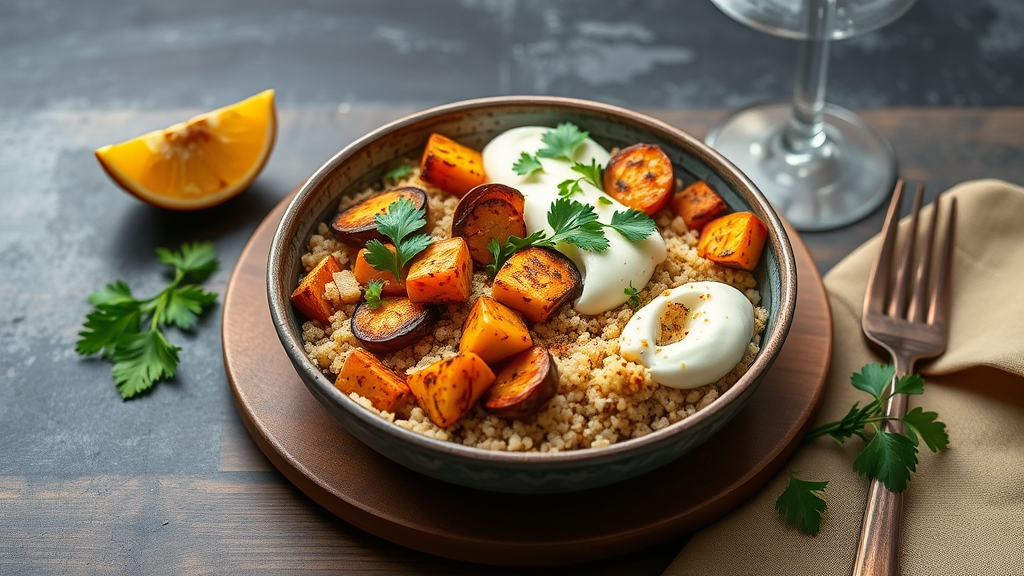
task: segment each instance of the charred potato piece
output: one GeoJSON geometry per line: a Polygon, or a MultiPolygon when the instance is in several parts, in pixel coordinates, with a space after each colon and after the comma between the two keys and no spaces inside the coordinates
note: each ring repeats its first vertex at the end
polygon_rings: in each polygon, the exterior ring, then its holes
{"type": "Polygon", "coordinates": [[[302,279],[290,297],[292,303],[303,315],[309,319],[318,321],[325,325],[330,324],[330,317],[334,312],[333,306],[325,297],[325,285],[333,280],[333,274],[341,271],[334,255],[328,254],[302,279]]]}
{"type": "Polygon", "coordinates": [[[440,134],[432,133],[429,139],[421,159],[421,179],[447,192],[460,197],[473,188],[485,182],[482,156],[480,152],[460,144],[440,134]]]}
{"type": "Polygon", "coordinates": [[[463,238],[456,237],[433,242],[410,262],[405,281],[405,287],[411,300],[415,302],[467,302],[471,292],[473,271],[472,260],[469,254],[468,246],[463,238]]]}
{"type": "MultiPolygon", "coordinates": [[[[353,274],[356,280],[360,285],[365,286],[372,280],[379,280],[384,282],[382,290],[382,294],[390,296],[407,296],[406,286],[396,278],[392,272],[379,270],[375,269],[366,261],[365,256],[368,250],[364,248],[358,254],[353,269],[353,274]]],[[[396,248],[391,244],[384,244],[393,254],[396,248]]]]}
{"type": "Polygon", "coordinates": [[[674,194],[671,200],[671,207],[674,214],[683,218],[684,222],[689,229],[699,231],[709,222],[726,212],[727,206],[723,199],[703,180],[699,180],[674,194]]]}
{"type": "Polygon", "coordinates": [[[524,215],[524,197],[518,190],[502,184],[490,183],[475,187],[461,199],[455,210],[450,236],[466,238],[472,260],[481,265],[491,264],[493,257],[487,247],[489,242],[494,239],[501,244],[505,243],[510,235],[526,237],[526,229],[524,215]]]}
{"type": "Polygon", "coordinates": [[[482,401],[487,411],[500,417],[508,419],[523,419],[539,411],[541,407],[557,393],[559,382],[557,364],[549,351],[539,346],[533,346],[511,358],[495,379],[494,383],[483,396],[482,401]]]}
{"type": "Polygon", "coordinates": [[[667,155],[656,145],[641,143],[625,148],[616,153],[610,160],[603,176],[603,188],[606,193],[626,206],[652,215],[665,206],[674,191],[675,180],[673,166],[667,155]]]}
{"type": "Polygon", "coordinates": [[[464,323],[459,348],[459,352],[474,352],[490,365],[532,346],[532,339],[525,323],[517,312],[487,296],[481,296],[475,302],[464,323]]]}
{"type": "Polygon", "coordinates": [[[404,187],[383,192],[337,214],[331,221],[331,226],[340,241],[354,247],[364,247],[369,240],[374,239],[384,240],[384,236],[378,232],[375,219],[377,215],[385,214],[392,203],[404,197],[412,202],[416,209],[427,210],[427,197],[424,191],[415,187],[404,187]]]}
{"type": "Polygon", "coordinates": [[[351,352],[335,381],[335,386],[345,394],[355,392],[367,399],[379,410],[404,416],[408,415],[408,407],[412,400],[412,394],[404,376],[396,372],[387,366],[376,357],[362,348],[357,348],[351,352]]]}
{"type": "Polygon", "coordinates": [[[420,406],[434,423],[442,427],[448,427],[455,423],[471,409],[480,397],[491,385],[495,378],[493,372],[480,357],[472,353],[465,353],[438,361],[424,369],[409,376],[407,382],[413,394],[417,399],[420,406]]]}
{"type": "Polygon", "coordinates": [[[767,237],[767,227],[751,212],[736,212],[713,220],[705,226],[699,240],[697,249],[700,256],[723,266],[747,270],[753,270],[757,265],[767,237]]]}
{"type": "Polygon", "coordinates": [[[354,336],[367,349],[376,353],[385,353],[395,351],[414,343],[432,330],[440,315],[439,311],[435,306],[413,302],[406,298],[383,298],[380,307],[372,310],[366,302],[361,302],[356,308],[350,321],[351,330],[354,336]]]}
{"type": "Polygon", "coordinates": [[[496,274],[492,287],[492,298],[517,311],[533,322],[544,322],[563,304],[578,298],[582,291],[582,277],[571,259],[552,249],[537,247],[527,247],[513,254],[496,274]]]}

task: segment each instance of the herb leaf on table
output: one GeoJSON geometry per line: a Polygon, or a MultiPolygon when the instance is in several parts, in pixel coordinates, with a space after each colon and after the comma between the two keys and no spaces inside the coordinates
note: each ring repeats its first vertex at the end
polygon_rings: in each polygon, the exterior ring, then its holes
{"type": "MultiPolygon", "coordinates": [[[[846,439],[856,436],[866,443],[852,465],[855,472],[880,481],[892,492],[905,491],[918,462],[918,446],[921,439],[932,452],[944,451],[948,446],[949,440],[945,424],[937,420],[939,414],[916,407],[900,419],[885,417],[885,406],[894,393],[923,394],[925,381],[919,374],[908,374],[897,381],[894,392],[889,390],[895,371],[894,365],[867,364],[851,376],[851,385],[874,398],[862,407],[856,402],[842,419],[819,426],[809,432],[803,439],[805,443],[820,436],[829,435],[838,443],[844,443],[846,439]],[[901,433],[884,429],[884,423],[890,420],[903,422],[905,431],[901,433]]],[[[812,482],[800,479],[790,470],[790,483],[776,502],[776,508],[792,524],[813,537],[817,532],[821,514],[826,509],[822,500],[820,509],[808,505],[823,492],[827,482],[812,482]],[[813,520],[808,520],[808,515],[814,516],[813,520]]]]}
{"type": "Polygon", "coordinates": [[[150,389],[156,382],[174,377],[179,361],[178,353],[181,349],[171,344],[160,329],[165,326],[176,326],[184,331],[193,329],[202,313],[214,303],[218,295],[195,284],[181,284],[187,280],[202,282],[218,269],[219,264],[213,244],[208,242],[184,243],[178,252],[159,247],[156,251],[158,261],[174,267],[173,279],[168,286],[155,296],[142,300],[135,298],[126,282],[118,280],[91,294],[87,299],[94,309],[88,313],[76,346],[76,352],[86,356],[96,354],[114,363],[112,374],[121,397],[126,400],[150,389]]]}

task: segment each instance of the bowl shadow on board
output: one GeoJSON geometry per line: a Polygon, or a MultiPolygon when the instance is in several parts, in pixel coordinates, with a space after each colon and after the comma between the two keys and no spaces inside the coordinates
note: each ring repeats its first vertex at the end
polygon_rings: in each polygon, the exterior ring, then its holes
{"type": "Polygon", "coordinates": [[[501,492],[544,493],[574,491],[618,482],[664,465],[706,440],[727,422],[745,405],[778,353],[791,323],[796,296],[795,258],[780,219],[750,181],[723,158],[694,137],[668,125],[638,113],[598,103],[572,99],[544,97],[503,97],[456,103],[415,114],[384,127],[349,146],[314,174],[289,206],[274,239],[268,270],[268,291],[274,323],[286,352],[309,391],[348,431],[375,450],[412,469],[449,482],[501,492]],[[753,210],[769,228],[769,241],[755,274],[770,318],[762,340],[762,349],[748,373],[716,401],[693,416],[645,436],[604,447],[553,453],[496,453],[432,439],[401,428],[375,416],[341,393],[307,358],[301,340],[301,323],[288,299],[300,276],[299,260],[312,229],[335,212],[338,199],[379,180],[387,165],[399,158],[417,157],[431,132],[438,132],[479,150],[492,137],[509,128],[526,125],[554,125],[564,121],[574,122],[605,147],[620,147],[641,141],[662,146],[687,184],[698,178],[708,181],[734,210],[753,210]]]}

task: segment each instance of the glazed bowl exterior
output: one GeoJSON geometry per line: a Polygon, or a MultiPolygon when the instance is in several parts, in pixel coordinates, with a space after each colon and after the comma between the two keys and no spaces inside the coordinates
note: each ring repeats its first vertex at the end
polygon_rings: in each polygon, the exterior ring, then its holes
{"type": "Polygon", "coordinates": [[[580,490],[610,484],[644,473],[671,462],[712,436],[742,409],[777,356],[791,324],[796,300],[796,269],[792,248],[779,218],[752,182],[720,155],[685,132],[643,114],[605,104],[575,99],[530,96],[489,98],[460,102],[420,112],[386,125],[346,147],[314,173],[290,203],[275,235],[269,256],[267,284],[271,313],[278,335],[293,365],[310,392],[349,432],[382,455],[423,474],[467,487],[513,493],[548,493],[580,490]],[[608,149],[645,141],[662,147],[685,180],[704,179],[719,193],[732,210],[751,210],[768,226],[768,237],[762,259],[754,273],[768,317],[760,351],[747,373],[713,403],[688,418],[639,438],[624,440],[606,447],[549,453],[495,452],[428,438],[385,421],[365,409],[337,389],[306,356],[301,335],[301,320],[288,299],[303,272],[300,259],[315,228],[334,214],[342,196],[354,194],[379,181],[387,167],[400,158],[418,158],[431,132],[439,132],[477,150],[502,131],[525,125],[553,126],[568,121],[589,132],[592,138],[608,149]]]}

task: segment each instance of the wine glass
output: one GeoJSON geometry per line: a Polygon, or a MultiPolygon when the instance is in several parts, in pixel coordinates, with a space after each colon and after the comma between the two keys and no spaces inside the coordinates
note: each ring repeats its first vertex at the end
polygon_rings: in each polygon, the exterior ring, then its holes
{"type": "Polygon", "coordinates": [[[915,0],[711,0],[718,8],[737,21],[770,34],[802,40],[792,101],[760,103],[738,110],[718,123],[704,140],[739,167],[797,230],[818,231],[838,228],[867,216],[889,196],[896,178],[896,155],[887,140],[864,120],[851,111],[824,102],[830,41],[868,32],[891,22],[908,10],[915,0]]]}

